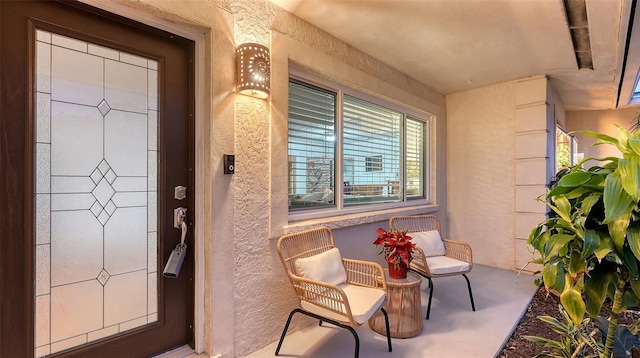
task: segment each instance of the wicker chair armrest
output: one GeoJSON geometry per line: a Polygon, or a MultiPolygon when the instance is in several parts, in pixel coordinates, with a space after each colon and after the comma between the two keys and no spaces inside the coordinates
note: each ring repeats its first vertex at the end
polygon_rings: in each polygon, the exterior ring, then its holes
{"type": "Polygon", "coordinates": [[[379,288],[386,291],[386,280],[382,266],[379,264],[374,262],[343,258],[343,263],[347,276],[347,283],[373,288],[379,288]]]}
{"type": "Polygon", "coordinates": [[[464,261],[472,265],[473,262],[472,257],[472,251],[471,246],[467,243],[460,241],[453,240],[447,239],[442,239],[445,247],[445,255],[459,260],[464,261]]]}
{"type": "Polygon", "coordinates": [[[352,313],[345,293],[342,289],[335,285],[306,278],[292,274],[289,276],[292,284],[300,301],[304,301],[331,311],[346,318],[343,320],[353,322],[352,313]]]}
{"type": "Polygon", "coordinates": [[[415,246],[412,255],[412,259],[410,263],[410,268],[426,276],[430,277],[431,275],[426,259],[426,255],[421,247],[415,246]]]}

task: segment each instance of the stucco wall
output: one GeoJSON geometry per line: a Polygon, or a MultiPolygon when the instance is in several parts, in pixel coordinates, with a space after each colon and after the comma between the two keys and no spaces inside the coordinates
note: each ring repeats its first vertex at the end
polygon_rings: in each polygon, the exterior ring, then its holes
{"type": "MultiPolygon", "coordinates": [[[[196,225],[204,242],[204,268],[204,310],[195,312],[204,323],[204,328],[195,333],[204,339],[204,351],[211,356],[236,357],[244,356],[277,340],[290,310],[297,305],[294,293],[283,271],[275,250],[276,238],[286,231],[324,224],[335,229],[336,242],[344,256],[381,261],[373,244],[376,227],[386,227],[388,218],[396,212],[392,210],[291,223],[288,218],[286,176],[287,172],[286,147],[289,64],[293,63],[317,75],[435,116],[432,122],[432,151],[435,158],[430,164],[432,205],[401,209],[402,213],[438,212],[445,209],[446,176],[444,151],[446,127],[444,96],[264,0],[192,0],[187,2],[162,0],[116,0],[109,2],[98,0],[105,7],[114,2],[152,19],[161,19],[204,34],[203,67],[198,74],[204,78],[203,92],[197,102],[204,113],[202,142],[195,145],[205,160],[196,170],[203,182],[201,192],[196,193],[202,203],[197,207],[201,220],[196,225]],[[235,46],[245,42],[260,42],[271,48],[272,74],[271,79],[272,91],[268,101],[235,94],[235,46]],[[236,154],[236,175],[224,175],[222,169],[222,154],[236,154]]],[[[294,320],[292,330],[313,322],[301,317],[294,320]]]]}
{"type": "MultiPolygon", "coordinates": [[[[387,220],[395,211],[387,210],[311,219],[293,222],[289,219],[287,187],[288,83],[290,66],[294,65],[316,76],[343,84],[369,94],[409,106],[415,110],[435,115],[432,125],[433,133],[444,134],[444,97],[414,80],[303,21],[280,9],[271,7],[267,4],[267,12],[272,15],[271,34],[271,59],[272,63],[270,120],[268,158],[264,161],[270,164],[268,175],[258,175],[253,179],[269,184],[269,195],[260,197],[267,206],[268,210],[259,209],[260,214],[267,214],[265,220],[253,221],[252,225],[260,230],[246,230],[247,237],[236,234],[235,240],[245,247],[250,247],[254,250],[240,261],[237,269],[248,282],[236,284],[236,355],[245,355],[278,339],[285,317],[297,302],[275,252],[275,241],[282,234],[324,224],[333,229],[337,246],[341,249],[344,257],[381,261],[373,242],[376,228],[380,226],[387,227],[387,220]],[[261,232],[263,225],[269,226],[267,232],[261,232]],[[245,277],[251,269],[251,277],[245,277]]],[[[432,196],[435,204],[444,199],[444,187],[435,183],[445,183],[445,172],[436,170],[438,163],[443,163],[444,152],[438,152],[438,157],[432,164],[434,174],[432,196]]],[[[293,330],[316,322],[303,316],[297,316],[293,323],[293,330]]],[[[428,208],[424,206],[403,209],[403,213],[423,213],[428,208]]],[[[235,220],[242,220],[244,213],[237,210],[235,220]]],[[[247,206],[245,210],[256,210],[257,206],[247,206]]],[[[264,172],[251,169],[250,175],[264,172]]],[[[428,210],[438,211],[437,204],[428,210]]]]}
{"type": "MultiPolygon", "coordinates": [[[[520,270],[536,256],[525,243],[533,226],[545,219],[546,206],[536,199],[546,192],[546,186],[552,174],[554,162],[555,121],[565,122],[565,115],[563,105],[546,76],[535,76],[477,89],[447,95],[448,141],[447,151],[448,165],[448,216],[450,227],[449,236],[454,239],[469,242],[473,248],[474,262],[502,268],[520,270]]],[[[526,271],[535,272],[539,267],[528,265],[526,271]]]]}
{"type": "Polygon", "coordinates": [[[235,280],[232,269],[236,260],[234,245],[229,245],[234,239],[235,228],[234,223],[236,182],[232,176],[223,174],[222,154],[235,152],[236,145],[235,138],[236,125],[235,116],[235,41],[233,37],[234,18],[228,1],[190,0],[187,7],[182,1],[148,0],[83,0],[97,7],[167,30],[174,28],[201,35],[204,40],[196,50],[197,82],[200,82],[196,100],[197,127],[202,133],[197,134],[196,155],[200,160],[196,165],[196,178],[199,192],[190,188],[188,194],[197,197],[197,212],[188,214],[195,216],[195,234],[201,241],[202,252],[200,261],[196,262],[196,268],[200,267],[200,274],[204,276],[204,295],[195,300],[203,300],[203,307],[196,307],[196,323],[202,322],[195,327],[196,340],[200,342],[196,348],[212,355],[234,356],[235,346],[235,280]]]}
{"type": "MultiPolygon", "coordinates": [[[[621,108],[623,109],[590,111],[573,111],[567,112],[566,119],[566,130],[570,131],[587,130],[609,135],[618,139],[618,126],[629,130],[637,117],[639,112],[637,108],[621,108]]],[[[620,156],[620,152],[613,146],[609,145],[603,145],[593,146],[597,139],[578,133],[574,133],[578,143],[578,152],[583,153],[585,158],[603,158],[609,156],[620,156]]],[[[594,162],[585,163],[585,168],[592,164],[597,164],[594,162]]]]}
{"type": "Polygon", "coordinates": [[[467,242],[472,246],[474,262],[512,270],[514,259],[514,196],[515,164],[514,159],[515,145],[514,136],[515,130],[514,81],[491,86],[447,95],[448,141],[447,149],[448,165],[448,204],[449,238],[467,242]]]}
{"type": "MultiPolygon", "coordinates": [[[[508,269],[514,269],[517,237],[523,236],[514,217],[518,207],[517,174],[522,173],[523,186],[531,185],[527,175],[536,164],[527,149],[518,153],[516,133],[521,133],[521,144],[542,137],[527,132],[545,129],[528,127],[530,115],[539,119],[536,101],[517,109],[518,81],[448,95],[446,99],[439,93],[263,0],[191,0],[187,2],[170,0],[94,0],[103,4],[116,3],[149,17],[168,21],[204,34],[202,59],[203,93],[198,101],[204,114],[202,143],[196,144],[205,160],[196,170],[202,174],[201,206],[197,207],[202,222],[196,224],[204,241],[205,308],[197,313],[204,322],[204,328],[196,334],[203,336],[205,353],[227,357],[244,356],[277,340],[287,314],[297,303],[275,252],[276,238],[284,232],[322,224],[332,226],[342,256],[382,261],[372,243],[376,227],[385,227],[392,210],[296,223],[289,222],[286,195],[287,81],[290,63],[320,76],[436,116],[432,124],[431,151],[435,159],[430,164],[432,205],[407,209],[403,213],[433,212],[441,218],[445,235],[472,244],[475,262],[508,269]],[[265,101],[235,94],[235,46],[247,41],[264,43],[272,49],[272,95],[265,101]],[[222,174],[222,154],[236,154],[236,175],[222,174]],[[525,166],[535,164],[522,172],[515,163],[519,158],[525,166]],[[518,123],[518,109],[524,120],[518,123]]],[[[636,111],[569,112],[566,117],[567,130],[588,129],[615,135],[614,122],[628,123],[636,111]]],[[[586,147],[590,140],[579,137],[581,151],[590,156],[601,156],[586,147]]],[[[311,320],[295,319],[293,329],[309,324],[311,320]]],[[[527,192],[522,196],[528,204],[534,197],[527,192]]],[[[552,98],[543,100],[542,106],[555,104],[552,98]]],[[[554,114],[564,124],[563,110],[554,114]]],[[[547,107],[541,116],[549,116],[547,107]]],[[[531,212],[541,210],[533,205],[531,212]]]]}

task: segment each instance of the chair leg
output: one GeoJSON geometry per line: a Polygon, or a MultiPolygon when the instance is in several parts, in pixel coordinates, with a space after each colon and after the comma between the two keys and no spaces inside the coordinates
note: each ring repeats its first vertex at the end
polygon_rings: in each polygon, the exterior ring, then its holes
{"type": "Polygon", "coordinates": [[[295,313],[298,312],[304,313],[301,309],[297,308],[290,312],[289,316],[283,331],[276,350],[275,355],[278,356],[281,347],[285,337],[292,318],[295,313]]]}
{"type": "Polygon", "coordinates": [[[353,334],[355,341],[355,347],[354,358],[358,358],[359,356],[359,338],[356,332],[353,328],[349,326],[341,325],[342,327],[347,329],[353,334]]]}
{"type": "MultiPolygon", "coordinates": [[[[354,357],[357,358],[359,357],[359,344],[360,346],[359,338],[356,331],[350,326],[342,324],[336,321],[322,317],[313,313],[308,312],[303,310],[299,308],[296,308],[290,313],[286,324],[282,334],[276,350],[275,355],[278,356],[281,347],[285,337],[292,318],[294,314],[298,312],[316,319],[320,320],[320,326],[323,321],[348,330],[351,332],[354,337],[355,341],[355,348],[354,357]]],[[[385,317],[387,320],[386,322],[388,335],[388,343],[391,352],[391,344],[389,334],[389,325],[386,311],[383,310],[385,317]]]]}
{"type": "MultiPolygon", "coordinates": [[[[431,278],[421,274],[422,273],[418,272],[419,273],[424,277],[428,279],[429,297],[427,309],[426,320],[428,320],[430,315],[430,311],[433,294],[433,291],[434,287],[433,282],[431,278]]],[[[462,274],[462,276],[466,279],[468,288],[472,310],[475,311],[475,305],[473,297],[471,285],[469,280],[466,274],[462,274]]]]}
{"type": "Polygon", "coordinates": [[[474,301],[472,293],[471,285],[469,280],[466,274],[463,274],[464,278],[466,279],[469,293],[472,309],[474,311],[476,310],[475,307],[474,301]]]}
{"type": "Polygon", "coordinates": [[[386,334],[387,334],[388,348],[389,352],[392,352],[392,347],[390,333],[390,326],[387,312],[386,311],[384,308],[381,308],[381,312],[382,312],[385,318],[386,334]]]}
{"type": "Polygon", "coordinates": [[[432,279],[429,277],[427,277],[429,285],[428,284],[429,290],[429,296],[427,309],[426,320],[428,320],[430,315],[430,311],[433,294],[434,286],[432,279]]]}

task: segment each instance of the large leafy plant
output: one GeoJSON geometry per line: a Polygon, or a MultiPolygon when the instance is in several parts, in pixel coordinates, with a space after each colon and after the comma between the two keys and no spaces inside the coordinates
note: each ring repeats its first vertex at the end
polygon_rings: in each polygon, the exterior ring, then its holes
{"type": "Polygon", "coordinates": [[[640,299],[640,209],[640,142],[639,131],[633,134],[622,128],[618,128],[618,138],[589,131],[580,132],[598,139],[595,145],[607,144],[616,146],[623,157],[588,158],[572,168],[559,173],[543,201],[551,210],[548,219],[538,224],[531,232],[527,242],[542,256],[533,262],[543,264],[542,277],[546,289],[560,296],[561,304],[575,325],[579,325],[587,314],[592,317],[597,317],[607,296],[613,301],[603,356],[610,357],[612,352],[618,315],[629,306],[637,306],[640,299]],[[602,164],[586,169],[582,165],[588,160],[594,160],[602,164]]]}

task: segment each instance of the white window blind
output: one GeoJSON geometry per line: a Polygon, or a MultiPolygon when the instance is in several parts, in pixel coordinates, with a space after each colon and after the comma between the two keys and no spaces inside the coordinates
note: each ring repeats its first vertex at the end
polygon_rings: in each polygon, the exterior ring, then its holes
{"type": "Polygon", "coordinates": [[[296,210],[321,207],[334,206],[335,164],[335,116],[336,94],[328,91],[294,81],[290,81],[289,88],[288,154],[289,160],[289,210],[296,210]]]}
{"type": "Polygon", "coordinates": [[[403,114],[376,104],[359,99],[345,94],[343,101],[343,162],[353,162],[353,165],[344,165],[344,206],[362,205],[374,202],[393,202],[403,200],[399,189],[401,161],[401,133],[403,114]]]}
{"type": "Polygon", "coordinates": [[[406,182],[407,198],[425,198],[424,186],[425,168],[425,134],[426,124],[424,122],[407,117],[406,130],[406,182]]]}

